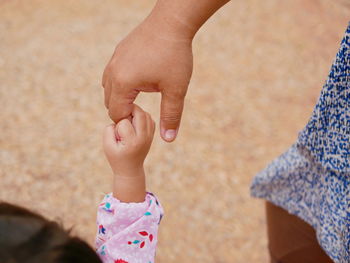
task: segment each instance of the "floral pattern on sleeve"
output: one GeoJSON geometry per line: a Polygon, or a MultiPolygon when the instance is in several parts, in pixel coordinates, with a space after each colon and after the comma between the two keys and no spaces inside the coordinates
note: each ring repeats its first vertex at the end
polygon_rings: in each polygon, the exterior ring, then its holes
{"type": "Polygon", "coordinates": [[[156,196],[151,193],[147,193],[145,201],[141,203],[123,203],[118,200],[111,194],[106,195],[98,208],[97,221],[96,249],[101,258],[104,263],[154,263],[157,241],[158,227],[163,216],[163,209],[156,196]]]}

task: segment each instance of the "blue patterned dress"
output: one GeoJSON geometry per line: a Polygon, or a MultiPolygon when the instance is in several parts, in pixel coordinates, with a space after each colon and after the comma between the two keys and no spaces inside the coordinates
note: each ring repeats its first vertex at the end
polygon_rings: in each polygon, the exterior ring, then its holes
{"type": "Polygon", "coordinates": [[[350,262],[350,120],[350,24],[349,24],[340,48],[312,115],[307,125],[299,134],[297,141],[284,153],[270,164],[254,178],[251,188],[252,196],[266,199],[303,219],[315,228],[318,241],[321,246],[333,261],[341,263],[350,262]]]}

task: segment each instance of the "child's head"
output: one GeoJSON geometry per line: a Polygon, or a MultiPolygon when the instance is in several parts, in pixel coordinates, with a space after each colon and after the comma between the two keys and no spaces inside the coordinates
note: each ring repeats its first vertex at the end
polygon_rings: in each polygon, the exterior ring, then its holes
{"type": "Polygon", "coordinates": [[[66,231],[58,224],[28,210],[20,207],[5,203],[0,203],[0,263],[65,263],[67,262],[78,263],[82,262],[87,263],[101,263],[101,261],[92,248],[85,242],[78,238],[70,236],[68,231],[66,231]]]}

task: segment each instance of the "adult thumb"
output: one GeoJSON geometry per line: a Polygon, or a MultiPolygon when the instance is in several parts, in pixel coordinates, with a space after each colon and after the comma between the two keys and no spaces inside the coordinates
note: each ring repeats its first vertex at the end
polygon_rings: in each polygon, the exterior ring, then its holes
{"type": "Polygon", "coordinates": [[[166,142],[170,142],[174,141],[177,135],[180,124],[182,114],[184,105],[184,96],[180,96],[163,92],[162,95],[161,103],[160,124],[160,128],[161,136],[166,142]]]}

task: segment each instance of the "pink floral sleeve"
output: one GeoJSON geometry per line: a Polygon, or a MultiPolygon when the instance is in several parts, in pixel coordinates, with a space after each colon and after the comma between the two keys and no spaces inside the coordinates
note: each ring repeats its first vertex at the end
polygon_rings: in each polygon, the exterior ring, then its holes
{"type": "Polygon", "coordinates": [[[118,200],[111,194],[107,194],[98,208],[97,221],[96,250],[104,263],[154,263],[157,241],[157,237],[158,227],[163,215],[163,209],[156,196],[151,193],[147,193],[145,201],[141,203],[123,203],[118,200]]]}

